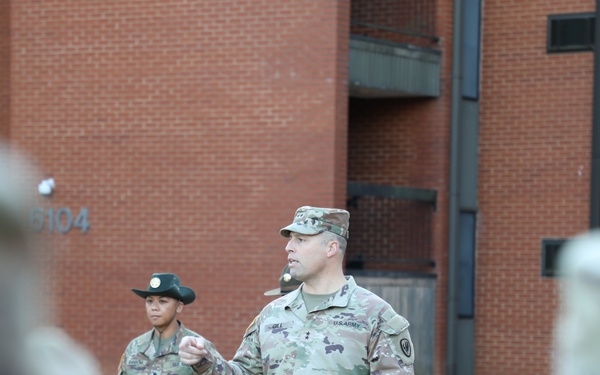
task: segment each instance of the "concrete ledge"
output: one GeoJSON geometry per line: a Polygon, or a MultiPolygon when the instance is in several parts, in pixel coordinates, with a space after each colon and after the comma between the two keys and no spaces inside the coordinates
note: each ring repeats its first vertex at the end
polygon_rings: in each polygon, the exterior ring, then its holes
{"type": "Polygon", "coordinates": [[[401,97],[438,97],[440,93],[440,73],[441,51],[385,41],[356,35],[352,35],[350,42],[350,63],[349,86],[350,96],[368,98],[401,97]]]}

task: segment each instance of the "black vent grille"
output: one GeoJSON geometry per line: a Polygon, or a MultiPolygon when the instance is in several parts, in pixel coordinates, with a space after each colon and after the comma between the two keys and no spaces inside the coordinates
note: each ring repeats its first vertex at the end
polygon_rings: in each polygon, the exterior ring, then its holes
{"type": "Polygon", "coordinates": [[[594,45],[595,13],[581,13],[575,14],[552,15],[548,16],[548,44],[547,49],[549,53],[585,51],[592,51],[594,45]]]}

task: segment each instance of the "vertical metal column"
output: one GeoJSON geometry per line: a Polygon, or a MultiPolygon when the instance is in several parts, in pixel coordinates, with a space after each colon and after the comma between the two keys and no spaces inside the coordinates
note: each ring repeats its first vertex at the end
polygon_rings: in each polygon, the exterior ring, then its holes
{"type": "Polygon", "coordinates": [[[591,147],[592,151],[591,170],[590,205],[590,228],[596,228],[600,227],[600,27],[598,27],[598,21],[600,18],[600,0],[596,0],[596,5],[595,28],[594,33],[595,39],[594,44],[594,67],[593,90],[593,96],[592,139],[592,143],[591,147]]]}

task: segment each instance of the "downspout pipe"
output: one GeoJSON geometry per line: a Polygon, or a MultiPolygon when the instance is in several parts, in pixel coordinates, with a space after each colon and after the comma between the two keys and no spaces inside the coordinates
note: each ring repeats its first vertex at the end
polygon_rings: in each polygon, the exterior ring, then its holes
{"type": "Polygon", "coordinates": [[[591,170],[590,205],[590,228],[592,229],[600,227],[600,28],[597,21],[600,20],[600,0],[596,0],[596,7],[595,14],[596,24],[594,32],[595,39],[594,46],[594,68],[593,87],[592,130],[592,143],[591,147],[592,151],[591,170]]]}
{"type": "Polygon", "coordinates": [[[449,189],[448,246],[448,292],[446,344],[446,375],[456,375],[456,354],[454,349],[456,344],[456,323],[457,309],[456,305],[457,269],[458,223],[459,213],[459,133],[460,129],[461,75],[462,21],[463,0],[454,0],[452,47],[452,70],[450,142],[450,166],[449,189]]]}

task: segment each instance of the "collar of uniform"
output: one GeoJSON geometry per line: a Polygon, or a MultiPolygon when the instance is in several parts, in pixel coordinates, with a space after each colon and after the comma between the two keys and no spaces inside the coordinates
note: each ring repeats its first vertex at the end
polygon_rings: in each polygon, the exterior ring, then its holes
{"type": "Polygon", "coordinates": [[[183,324],[179,321],[177,321],[179,325],[179,329],[176,332],[174,336],[171,340],[170,344],[167,348],[163,353],[159,353],[160,355],[174,353],[174,354],[178,354],[179,350],[178,346],[181,341],[181,340],[185,335],[186,329],[183,324]]]}
{"type": "MultiPolygon", "coordinates": [[[[152,345],[152,340],[156,330],[152,329],[140,338],[138,344],[140,351],[150,357],[153,356],[149,354],[153,354],[155,349],[152,345]]],[[[183,324],[178,320],[179,329],[175,333],[175,335],[171,338],[173,339],[165,352],[159,354],[159,355],[171,353],[178,353],[178,348],[176,344],[174,346],[173,342],[178,343],[185,334],[185,328],[183,324]]]]}
{"type": "Polygon", "coordinates": [[[316,309],[321,311],[330,307],[345,307],[349,304],[350,298],[357,286],[355,281],[352,276],[346,276],[346,282],[334,296],[333,298],[328,300],[316,309]]]}
{"type": "Polygon", "coordinates": [[[140,353],[147,353],[149,348],[152,343],[152,339],[154,331],[154,329],[152,329],[144,334],[139,338],[137,343],[138,349],[140,353]]]}
{"type": "MultiPolygon", "coordinates": [[[[330,307],[345,307],[349,304],[350,297],[357,286],[355,281],[352,276],[346,276],[346,282],[334,296],[334,297],[316,308],[315,311],[324,310],[330,307]]],[[[285,305],[286,309],[288,307],[295,311],[301,308],[305,304],[301,295],[302,286],[283,297],[287,299],[285,305]]]]}
{"type": "Polygon", "coordinates": [[[304,306],[304,301],[301,295],[301,291],[304,285],[303,283],[300,287],[282,297],[285,301],[284,309],[285,308],[290,308],[294,311],[296,311],[304,306]]]}

